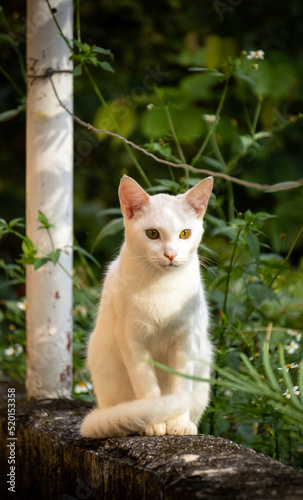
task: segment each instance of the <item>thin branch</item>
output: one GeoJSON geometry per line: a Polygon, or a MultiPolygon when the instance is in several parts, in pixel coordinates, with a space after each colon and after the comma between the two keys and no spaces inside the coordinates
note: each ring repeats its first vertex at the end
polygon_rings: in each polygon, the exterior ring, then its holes
{"type": "Polygon", "coordinates": [[[64,34],[58,22],[54,13],[54,11],[51,6],[49,0],[46,0],[49,10],[56,25],[58,29],[59,33],[64,40],[68,46],[71,52],[73,52],[73,48],[68,39],[64,34]]]}
{"type": "Polygon", "coordinates": [[[263,184],[252,182],[237,178],[221,172],[216,172],[206,169],[200,169],[184,163],[175,163],[159,158],[152,153],[130,141],[124,137],[116,133],[107,130],[99,129],[88,123],[82,120],[75,115],[64,105],[59,96],[55,87],[51,74],[48,74],[53,90],[59,103],[72,118],[76,122],[90,131],[97,133],[101,133],[118,138],[135,149],[152,158],[156,161],[163,164],[174,167],[187,169],[196,173],[201,173],[207,175],[224,179],[227,181],[250,188],[266,192],[275,192],[293,189],[303,186],[303,178],[296,181],[285,182],[272,185],[263,184]]]}

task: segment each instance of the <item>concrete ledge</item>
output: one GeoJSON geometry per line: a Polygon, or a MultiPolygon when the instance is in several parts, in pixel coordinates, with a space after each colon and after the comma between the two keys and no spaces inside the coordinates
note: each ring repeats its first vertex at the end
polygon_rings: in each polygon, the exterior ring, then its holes
{"type": "Polygon", "coordinates": [[[15,479],[16,493],[8,491],[9,470],[8,459],[10,452],[7,429],[7,388],[17,384],[2,384],[2,407],[0,413],[0,436],[2,447],[0,459],[1,475],[1,498],[28,500],[34,496],[40,500],[84,500],[88,499],[111,500],[191,500],[196,499],[229,500],[303,500],[303,474],[278,462],[224,439],[211,436],[177,437],[135,437],[95,440],[81,438],[78,433],[80,421],[92,405],[78,401],[60,400],[47,400],[30,403],[25,403],[22,389],[16,392],[17,409],[16,414],[15,479]]]}

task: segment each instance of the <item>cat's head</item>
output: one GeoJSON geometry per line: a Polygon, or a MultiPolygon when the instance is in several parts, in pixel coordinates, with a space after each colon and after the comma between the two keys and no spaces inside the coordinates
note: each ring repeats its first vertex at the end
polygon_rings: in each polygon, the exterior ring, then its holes
{"type": "Polygon", "coordinates": [[[196,252],[203,233],[203,227],[202,222],[212,190],[213,181],[211,177],[206,178],[185,193],[177,196],[172,196],[165,194],[157,194],[151,197],[140,187],[138,183],[128,176],[123,176],[119,188],[119,196],[121,208],[124,216],[125,236],[126,245],[133,255],[146,260],[159,269],[170,270],[186,265],[190,260],[192,255],[196,252]]]}

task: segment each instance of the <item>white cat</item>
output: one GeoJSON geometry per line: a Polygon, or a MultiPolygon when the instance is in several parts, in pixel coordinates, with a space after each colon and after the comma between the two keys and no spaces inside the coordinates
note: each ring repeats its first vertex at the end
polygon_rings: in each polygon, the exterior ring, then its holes
{"type": "Polygon", "coordinates": [[[150,197],[131,177],[123,176],[119,189],[119,197],[125,225],[125,239],[118,258],[110,264],[105,280],[95,329],[90,338],[88,349],[88,365],[99,407],[89,413],[82,423],[81,434],[86,437],[99,438],[140,433],[148,436],[170,434],[184,435],[197,433],[197,424],[208,403],[209,395],[209,384],[186,379],[156,368],[145,360],[156,360],[179,372],[208,379],[212,357],[212,347],[207,335],[208,321],[208,312],[200,276],[197,249],[203,233],[202,222],[212,190],[212,178],[205,178],[184,194],[173,196],[161,193],[150,197]]]}

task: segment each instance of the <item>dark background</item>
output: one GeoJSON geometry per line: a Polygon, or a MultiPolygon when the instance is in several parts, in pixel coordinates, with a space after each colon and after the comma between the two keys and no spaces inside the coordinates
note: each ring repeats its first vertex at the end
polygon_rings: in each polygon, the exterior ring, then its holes
{"type": "MultiPolygon", "coordinates": [[[[206,66],[220,68],[226,56],[239,56],[242,50],[264,50],[268,74],[268,80],[258,129],[270,127],[278,114],[286,119],[303,111],[302,61],[303,35],[303,6],[300,1],[292,0],[287,2],[234,0],[216,1],[166,1],[138,2],[131,0],[80,1],[82,41],[112,50],[115,57],[112,63],[116,73],[107,72],[92,66],[90,68],[106,100],[121,103],[131,108],[130,129],[124,133],[139,145],[149,141],[144,125],[146,118],[146,104],[153,101],[155,95],[152,89],[142,96],[144,82],[152,82],[147,76],[154,72],[161,77],[160,87],[178,88],[189,74],[188,66],[206,66]]],[[[110,218],[97,216],[102,208],[118,206],[117,187],[122,174],[127,173],[143,183],[131,159],[121,143],[107,139],[99,143],[85,135],[79,126],[75,124],[75,234],[80,244],[90,252],[100,230],[110,218]]],[[[263,144],[256,154],[240,161],[233,175],[263,183],[273,183],[302,178],[302,119],[282,131],[276,133],[273,140],[263,144]]],[[[16,118],[0,123],[0,216],[8,220],[25,215],[25,113],[20,113],[16,118]]],[[[274,249],[286,253],[302,221],[303,207],[301,189],[272,194],[266,194],[234,186],[236,210],[268,211],[280,217],[268,223],[267,230],[274,249]]],[[[19,55],[25,60],[26,1],[10,1],[3,9],[12,32],[18,41],[18,54],[7,39],[8,29],[2,21],[2,34],[0,40],[0,64],[25,94],[25,82],[20,70],[19,55]]],[[[85,74],[75,79],[75,114],[84,120],[98,124],[95,120],[100,104],[85,74]]],[[[231,127],[224,119],[236,118],[239,129],[245,131],[241,91],[236,82],[231,81],[229,94],[222,112],[221,134],[224,139],[231,127]]],[[[0,112],[16,108],[21,99],[9,81],[1,74],[0,97],[0,112]]],[[[215,112],[223,85],[219,83],[212,87],[209,95],[195,100],[194,107],[200,112],[215,112]]],[[[168,169],[137,152],[135,154],[153,184],[157,178],[169,178],[168,169]]],[[[111,257],[119,245],[120,237],[104,238],[93,253],[102,262],[111,257]]],[[[12,261],[21,249],[19,243],[11,236],[1,242],[0,257],[12,261]]],[[[194,155],[201,142],[193,139],[182,142],[187,159],[194,155]]],[[[222,196],[222,206],[226,211],[224,182],[218,182],[216,190],[217,196],[222,196]]],[[[247,89],[248,112],[253,113],[255,96],[247,89]]],[[[302,252],[302,242],[294,252],[293,263],[298,262],[302,252]]],[[[184,172],[175,170],[176,179],[181,178],[184,172]]]]}

